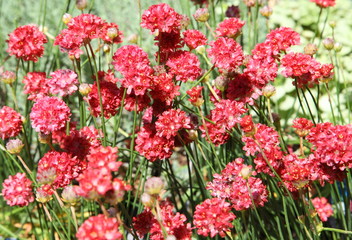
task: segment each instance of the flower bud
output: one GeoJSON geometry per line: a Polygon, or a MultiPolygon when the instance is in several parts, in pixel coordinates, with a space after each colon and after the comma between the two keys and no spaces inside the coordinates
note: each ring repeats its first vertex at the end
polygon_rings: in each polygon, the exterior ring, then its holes
{"type": "Polygon", "coordinates": [[[275,96],[276,90],[276,89],[273,85],[269,84],[265,86],[262,90],[263,95],[267,98],[271,98],[274,94],[275,96]]]}
{"type": "Polygon", "coordinates": [[[188,131],[188,137],[190,140],[195,141],[197,138],[198,140],[198,132],[196,130],[192,130],[192,129],[188,131]]]}
{"type": "Polygon", "coordinates": [[[56,178],[56,169],[52,167],[51,168],[43,170],[37,173],[37,175],[36,179],[38,183],[42,185],[46,184],[50,184],[53,183],[56,178]]]}
{"type": "Polygon", "coordinates": [[[38,139],[40,143],[45,144],[51,143],[52,135],[51,133],[47,134],[41,132],[39,133],[38,134],[38,139]]]}
{"type": "Polygon", "coordinates": [[[105,44],[104,43],[103,48],[104,53],[109,53],[111,49],[109,44],[105,44]]]}
{"type": "Polygon", "coordinates": [[[165,185],[163,181],[160,177],[150,177],[145,183],[144,188],[144,192],[150,195],[159,195],[162,191],[164,189],[165,185]]]}
{"type": "Polygon", "coordinates": [[[114,27],[110,27],[112,28],[108,28],[107,31],[107,36],[112,40],[116,37],[118,36],[118,30],[114,27]]]}
{"type": "Polygon", "coordinates": [[[330,20],[329,25],[331,28],[335,28],[336,26],[336,21],[331,21],[330,20]]]}
{"type": "Polygon", "coordinates": [[[150,195],[146,193],[143,193],[141,196],[141,201],[144,206],[147,207],[151,208],[152,207],[155,205],[155,198],[150,195]]]}
{"type": "Polygon", "coordinates": [[[87,0],[76,0],[76,8],[80,10],[84,10],[87,6],[87,0]]]}
{"type": "Polygon", "coordinates": [[[256,0],[243,0],[244,4],[248,7],[254,7],[256,3],[256,0]]]}
{"type": "Polygon", "coordinates": [[[69,13],[65,13],[62,17],[62,19],[63,23],[67,25],[70,21],[71,21],[72,17],[69,13]]]}
{"type": "Polygon", "coordinates": [[[304,48],[304,53],[308,55],[312,56],[316,53],[318,49],[316,44],[312,43],[308,43],[304,48]]]}
{"type": "Polygon", "coordinates": [[[229,82],[229,78],[228,78],[224,76],[221,75],[219,76],[215,79],[215,84],[216,88],[223,92],[224,91],[227,89],[229,82]]]}
{"type": "Polygon", "coordinates": [[[201,55],[205,53],[205,46],[203,45],[198,46],[195,50],[198,54],[202,54],[201,55]]]}
{"type": "Polygon", "coordinates": [[[92,88],[91,84],[83,83],[81,85],[80,83],[79,90],[79,91],[82,96],[86,96],[91,92],[92,88]]]}
{"type": "Polygon", "coordinates": [[[180,24],[182,29],[187,29],[191,22],[190,19],[187,15],[182,15],[182,18],[180,24]]]}
{"type": "Polygon", "coordinates": [[[39,203],[44,203],[49,202],[52,198],[52,191],[48,185],[45,185],[41,187],[36,189],[35,192],[36,197],[36,201],[41,202],[39,203]]]}
{"type": "Polygon", "coordinates": [[[264,17],[268,19],[272,14],[273,12],[272,8],[268,6],[264,6],[264,7],[260,9],[260,14],[264,17]]]}
{"type": "Polygon", "coordinates": [[[244,165],[241,170],[239,174],[241,176],[242,176],[243,179],[250,179],[248,178],[252,176],[252,173],[253,171],[251,166],[248,166],[244,165]]]}
{"type": "Polygon", "coordinates": [[[201,22],[207,22],[207,21],[209,18],[209,12],[207,8],[200,8],[199,9],[198,8],[194,14],[193,13],[193,17],[194,17],[196,21],[201,22]]]}
{"type": "Polygon", "coordinates": [[[1,76],[1,81],[6,84],[11,84],[15,81],[16,77],[15,73],[10,71],[6,71],[2,73],[1,76]]]}
{"type": "Polygon", "coordinates": [[[333,39],[331,38],[325,38],[322,43],[323,43],[324,47],[328,50],[330,51],[331,50],[334,48],[334,43],[335,43],[333,39]]]}
{"type": "Polygon", "coordinates": [[[24,146],[24,145],[20,139],[14,139],[12,140],[8,140],[10,141],[6,144],[6,148],[9,153],[17,155],[19,154],[24,146]]]}
{"type": "Polygon", "coordinates": [[[238,6],[232,5],[228,7],[225,13],[226,17],[231,18],[231,17],[240,18],[240,10],[238,6]]]}
{"type": "Polygon", "coordinates": [[[338,42],[337,41],[334,45],[334,48],[335,52],[340,52],[342,49],[342,44],[338,42]]]}
{"type": "Polygon", "coordinates": [[[127,42],[133,44],[137,44],[138,40],[138,35],[136,34],[132,34],[127,38],[127,42]]]}
{"type": "Polygon", "coordinates": [[[62,192],[62,200],[72,206],[73,206],[79,201],[80,197],[80,196],[75,193],[74,188],[72,185],[67,185],[62,192]]]}

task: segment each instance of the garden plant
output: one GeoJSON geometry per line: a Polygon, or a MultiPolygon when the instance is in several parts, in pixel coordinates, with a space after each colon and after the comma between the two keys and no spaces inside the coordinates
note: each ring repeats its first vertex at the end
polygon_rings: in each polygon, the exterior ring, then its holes
{"type": "MultiPolygon", "coordinates": [[[[36,17],[17,19],[11,29],[1,29],[0,83],[0,239],[77,239],[81,240],[148,239],[156,240],[217,239],[352,239],[352,175],[351,74],[348,55],[352,49],[342,43],[340,27],[344,25],[344,16],[336,17],[347,0],[237,0],[103,1],[53,1],[41,0],[36,17]],[[103,17],[102,9],[107,9],[122,22],[103,17]],[[306,11],[311,20],[301,17],[294,19],[294,11],[306,11]],[[296,7],[282,10],[286,3],[296,7]]],[[[1,8],[2,16],[10,13],[1,8]]]]}

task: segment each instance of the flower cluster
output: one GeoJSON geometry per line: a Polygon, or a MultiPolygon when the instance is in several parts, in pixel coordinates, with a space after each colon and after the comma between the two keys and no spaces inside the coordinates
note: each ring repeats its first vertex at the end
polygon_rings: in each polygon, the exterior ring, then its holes
{"type": "Polygon", "coordinates": [[[77,84],[78,85],[77,75],[74,71],[67,69],[60,69],[53,72],[49,75],[52,77],[48,79],[48,83],[49,91],[52,94],[56,94],[61,97],[73,94],[74,92],[78,90],[77,84]]]}
{"type": "Polygon", "coordinates": [[[208,44],[207,43],[207,39],[205,35],[201,32],[197,30],[187,30],[183,32],[184,40],[185,44],[189,47],[190,50],[195,49],[200,46],[208,44]]]}
{"type": "Polygon", "coordinates": [[[24,60],[25,61],[30,61],[37,62],[39,58],[43,55],[44,51],[44,44],[48,42],[44,34],[34,25],[25,25],[17,28],[11,33],[9,35],[7,52],[11,55],[15,55],[16,57],[24,60]]]}
{"type": "Polygon", "coordinates": [[[262,172],[275,176],[271,169],[278,171],[281,166],[281,161],[283,154],[279,145],[279,135],[274,129],[263,124],[259,123],[255,125],[256,133],[252,136],[243,136],[242,141],[246,144],[243,148],[247,156],[251,155],[257,157],[253,160],[256,165],[256,169],[258,172],[262,172]]]}
{"type": "Polygon", "coordinates": [[[79,228],[77,232],[76,236],[78,240],[98,240],[102,239],[113,240],[123,239],[123,235],[119,232],[119,224],[116,218],[109,218],[102,214],[100,214],[96,216],[93,216],[84,221],[84,222],[79,228]]]}
{"type": "Polygon", "coordinates": [[[73,179],[77,178],[80,173],[82,172],[85,167],[84,163],[79,161],[76,157],[73,157],[69,154],[65,152],[50,151],[45,153],[43,157],[39,160],[38,164],[37,175],[37,182],[42,185],[49,184],[53,189],[65,187],[70,184],[73,179]]]}
{"type": "Polygon", "coordinates": [[[34,201],[34,197],[31,186],[32,185],[32,181],[27,178],[26,177],[24,173],[17,173],[17,174],[13,176],[9,176],[9,178],[4,180],[2,184],[3,187],[2,192],[3,197],[6,201],[8,205],[13,206],[19,206],[21,207],[28,206],[28,204],[34,201]]]}
{"type": "Polygon", "coordinates": [[[317,197],[311,200],[314,207],[321,221],[327,221],[329,217],[333,215],[333,209],[331,205],[325,197],[320,197],[322,198],[317,197]]]}
{"type": "Polygon", "coordinates": [[[238,158],[231,162],[222,170],[221,174],[214,174],[214,178],[213,181],[208,183],[207,188],[211,193],[211,195],[217,198],[228,200],[231,202],[231,207],[238,211],[245,210],[249,208],[254,208],[253,203],[257,206],[264,206],[265,202],[267,202],[268,193],[266,187],[259,178],[251,177],[257,173],[252,171],[250,166],[245,165],[243,159],[238,158]]]}
{"type": "Polygon", "coordinates": [[[200,76],[201,72],[200,66],[200,62],[197,56],[192,53],[185,51],[178,51],[172,54],[171,54],[166,64],[170,69],[169,68],[169,73],[174,74],[174,75],[177,81],[187,82],[188,80],[193,81],[197,79],[200,76]]]}
{"type": "Polygon", "coordinates": [[[122,42],[121,38],[122,34],[119,30],[117,25],[115,24],[108,23],[99,17],[95,15],[91,14],[82,14],[78,16],[71,19],[67,24],[67,29],[62,30],[60,34],[56,38],[54,44],[60,46],[60,50],[64,52],[68,52],[69,55],[73,57],[78,58],[84,52],[79,48],[82,46],[89,43],[93,39],[99,38],[108,43],[120,43],[122,42]],[[111,34],[112,31],[115,34],[111,34]]]}
{"type": "Polygon", "coordinates": [[[241,32],[242,27],[245,25],[245,22],[238,18],[228,18],[219,24],[215,31],[217,37],[223,37],[236,38],[241,32]]]}
{"type": "Polygon", "coordinates": [[[30,118],[32,123],[32,127],[37,131],[45,134],[49,134],[55,131],[60,130],[66,126],[66,122],[68,121],[71,114],[69,107],[65,103],[64,101],[58,98],[54,97],[43,97],[38,100],[33,106],[30,114],[30,118]]]}
{"type": "Polygon", "coordinates": [[[222,100],[215,104],[215,109],[212,110],[210,116],[206,117],[213,122],[205,122],[204,125],[200,126],[200,130],[202,131],[202,136],[206,138],[210,142],[214,143],[217,146],[223,144],[228,140],[230,136],[229,132],[231,132],[234,126],[241,121],[241,115],[247,111],[244,107],[244,104],[236,101],[228,100],[222,100]]]}
{"type": "Polygon", "coordinates": [[[88,163],[87,167],[78,177],[79,186],[75,186],[75,192],[79,195],[84,197],[88,199],[95,200],[99,199],[100,197],[104,197],[106,202],[113,204],[116,204],[122,200],[125,192],[132,188],[119,178],[113,178],[112,172],[117,172],[122,163],[123,162],[117,162],[117,148],[107,147],[102,147],[102,146],[91,150],[90,154],[87,157],[88,163]]]}
{"type": "Polygon", "coordinates": [[[14,110],[11,108],[7,106],[3,106],[0,110],[0,138],[4,140],[12,137],[16,137],[21,131],[23,122],[22,121],[22,116],[14,110]]]}
{"type": "Polygon", "coordinates": [[[244,57],[241,45],[231,38],[221,37],[216,40],[209,43],[209,45],[212,47],[207,50],[212,63],[218,68],[222,71],[229,72],[235,72],[240,65],[242,64],[244,57]]]}
{"type": "Polygon", "coordinates": [[[317,3],[315,4],[321,8],[324,8],[331,7],[335,6],[336,2],[336,0],[309,0],[312,2],[317,3]]]}
{"type": "Polygon", "coordinates": [[[29,71],[22,81],[24,85],[24,93],[29,95],[27,99],[37,101],[38,99],[49,95],[49,87],[47,81],[46,74],[43,72],[30,72],[29,71]]]}
{"type": "Polygon", "coordinates": [[[186,240],[191,238],[191,227],[189,223],[186,223],[186,217],[182,214],[173,212],[174,206],[168,201],[160,201],[160,215],[157,216],[161,218],[157,219],[151,212],[149,208],[146,209],[140,214],[136,217],[133,218],[133,224],[138,234],[142,238],[146,233],[150,233],[150,239],[155,240],[164,240],[163,229],[167,230],[166,231],[168,236],[173,236],[175,239],[186,240]]]}
{"type": "Polygon", "coordinates": [[[203,203],[196,206],[196,209],[194,213],[194,218],[193,222],[198,234],[204,236],[209,236],[213,238],[218,234],[222,237],[226,236],[225,232],[229,232],[232,227],[232,222],[236,216],[231,212],[231,208],[229,203],[228,203],[223,199],[215,198],[205,200],[203,203]]]}

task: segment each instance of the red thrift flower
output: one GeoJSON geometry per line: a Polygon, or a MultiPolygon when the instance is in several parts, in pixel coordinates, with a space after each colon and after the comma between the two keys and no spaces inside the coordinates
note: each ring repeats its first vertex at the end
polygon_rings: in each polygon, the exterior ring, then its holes
{"type": "Polygon", "coordinates": [[[329,217],[333,215],[333,209],[331,205],[325,197],[320,197],[322,198],[317,197],[311,200],[314,207],[317,212],[319,217],[323,222],[327,221],[329,217]]]}
{"type": "Polygon", "coordinates": [[[24,93],[29,95],[27,99],[37,101],[38,99],[49,95],[49,88],[48,81],[49,81],[46,77],[46,73],[42,72],[29,72],[24,78],[22,82],[23,82],[24,86],[24,93]]]}
{"type": "Polygon", "coordinates": [[[0,138],[4,140],[12,137],[16,137],[21,131],[23,122],[22,121],[22,116],[14,110],[11,108],[7,106],[3,106],[0,110],[0,138]]]}
{"type": "Polygon", "coordinates": [[[36,102],[33,106],[30,114],[30,118],[32,123],[32,127],[37,131],[45,134],[49,134],[54,131],[57,131],[62,129],[66,126],[66,122],[69,121],[71,114],[69,107],[65,103],[64,101],[58,98],[54,97],[43,97],[36,102]]]}
{"type": "Polygon", "coordinates": [[[79,228],[76,234],[76,236],[78,240],[114,240],[123,239],[123,235],[119,231],[119,224],[116,218],[109,218],[102,214],[100,214],[96,216],[93,216],[84,221],[84,222],[79,228]]]}
{"type": "Polygon", "coordinates": [[[189,47],[190,50],[195,49],[199,46],[206,45],[207,43],[207,39],[205,35],[201,32],[197,30],[187,30],[183,32],[184,40],[185,44],[189,47]]]}
{"type": "Polygon", "coordinates": [[[224,237],[227,235],[225,233],[229,231],[233,228],[232,222],[236,217],[231,211],[230,203],[225,202],[225,199],[214,198],[212,199],[207,199],[202,203],[196,206],[196,209],[194,213],[194,217],[193,224],[194,224],[198,234],[204,236],[209,236],[213,238],[218,234],[222,237],[224,237]]]}
{"type": "Polygon", "coordinates": [[[17,174],[13,176],[9,176],[9,178],[4,180],[2,184],[3,187],[2,192],[3,197],[6,201],[7,204],[11,206],[19,206],[21,207],[28,206],[28,204],[34,201],[34,197],[31,186],[32,185],[32,181],[27,178],[26,177],[24,173],[17,173],[17,174]]]}
{"type": "Polygon", "coordinates": [[[315,4],[321,8],[324,8],[331,7],[335,6],[336,2],[336,0],[309,0],[312,2],[317,3],[315,4]]]}
{"type": "Polygon", "coordinates": [[[219,24],[215,31],[217,37],[223,37],[236,38],[241,32],[242,27],[245,25],[245,22],[238,18],[228,18],[219,23],[219,24]]]}
{"type": "Polygon", "coordinates": [[[166,63],[166,64],[169,68],[169,73],[173,74],[178,81],[187,82],[188,80],[193,81],[197,79],[200,76],[201,72],[200,66],[200,62],[198,58],[195,54],[185,51],[177,51],[171,55],[166,63]]]}
{"type": "Polygon", "coordinates": [[[37,62],[39,58],[43,55],[44,51],[44,44],[48,42],[44,34],[34,25],[25,25],[17,28],[11,33],[9,35],[7,52],[11,55],[15,55],[16,57],[24,60],[25,61],[32,61],[37,62]]]}

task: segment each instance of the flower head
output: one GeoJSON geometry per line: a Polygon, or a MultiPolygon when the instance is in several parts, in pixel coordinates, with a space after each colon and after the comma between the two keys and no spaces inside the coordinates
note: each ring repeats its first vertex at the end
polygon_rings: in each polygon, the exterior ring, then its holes
{"type": "Polygon", "coordinates": [[[221,22],[216,29],[216,36],[219,37],[223,37],[236,38],[241,32],[242,27],[245,25],[245,22],[238,18],[228,18],[221,22]]]}
{"type": "Polygon", "coordinates": [[[25,61],[32,61],[37,62],[39,57],[43,56],[44,50],[44,44],[48,42],[44,34],[34,25],[25,25],[17,28],[11,33],[9,35],[7,52],[11,55],[15,55],[16,57],[24,60],[25,61]]]}
{"type": "Polygon", "coordinates": [[[30,118],[32,123],[32,127],[38,132],[43,132],[41,133],[48,134],[52,132],[60,130],[65,127],[66,123],[71,115],[71,113],[69,108],[64,101],[58,98],[54,97],[43,97],[36,102],[33,106],[30,114],[30,118]]]}
{"type": "Polygon", "coordinates": [[[20,133],[22,129],[22,124],[23,124],[21,115],[11,108],[7,106],[3,106],[0,110],[0,138],[4,140],[13,137],[17,136],[20,133]]]}
{"type": "Polygon", "coordinates": [[[9,176],[9,178],[4,180],[3,185],[2,194],[8,205],[13,206],[18,206],[22,207],[24,206],[28,206],[28,204],[34,201],[34,197],[31,186],[32,185],[32,181],[27,178],[26,177],[24,173],[17,173],[17,174],[13,176],[9,176]]]}
{"type": "Polygon", "coordinates": [[[320,219],[325,222],[326,221],[327,221],[329,217],[333,215],[333,209],[331,205],[325,197],[320,197],[322,198],[317,197],[311,200],[314,207],[317,212],[320,219]]]}
{"type": "Polygon", "coordinates": [[[29,71],[22,81],[24,85],[24,93],[29,95],[27,99],[37,101],[38,99],[49,95],[49,91],[48,80],[46,77],[46,73],[42,72],[30,72],[29,71]]]}
{"type": "Polygon", "coordinates": [[[78,240],[114,240],[123,239],[123,235],[119,232],[119,224],[116,218],[109,218],[102,214],[100,214],[96,216],[93,216],[84,221],[84,222],[79,228],[77,232],[76,236],[78,240]]]}
{"type": "Polygon", "coordinates": [[[77,75],[74,71],[67,69],[60,69],[53,72],[49,75],[53,78],[48,78],[48,84],[49,90],[51,94],[58,94],[58,96],[65,96],[73,94],[78,89],[77,85],[78,85],[77,75]]]}
{"type": "Polygon", "coordinates": [[[215,198],[205,200],[203,203],[196,206],[196,209],[194,213],[194,218],[193,222],[197,231],[197,233],[203,236],[209,236],[213,238],[218,234],[222,237],[226,236],[225,232],[228,232],[233,227],[232,222],[236,217],[231,211],[231,207],[230,203],[225,202],[225,199],[215,198]]]}

